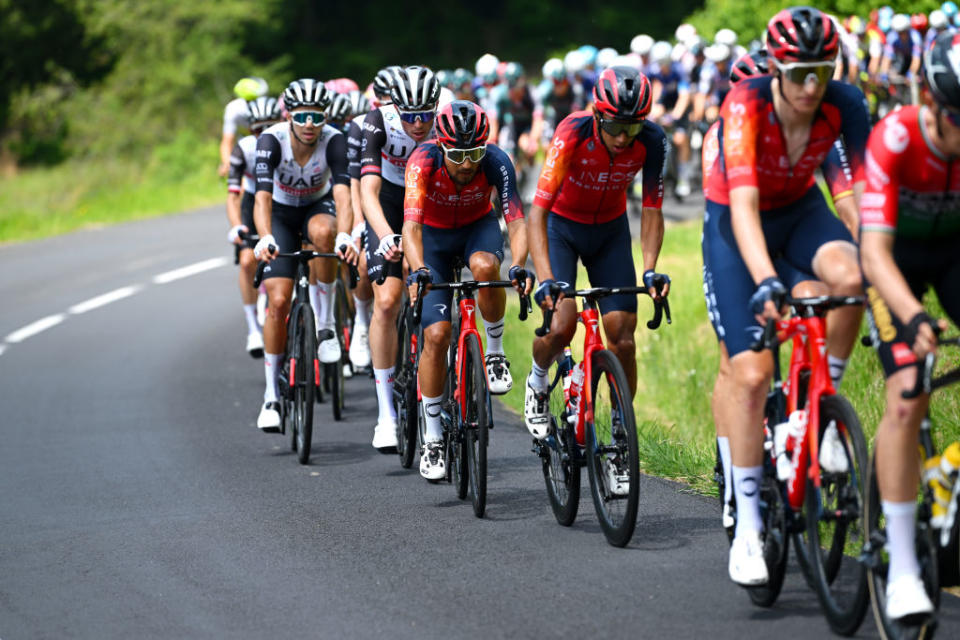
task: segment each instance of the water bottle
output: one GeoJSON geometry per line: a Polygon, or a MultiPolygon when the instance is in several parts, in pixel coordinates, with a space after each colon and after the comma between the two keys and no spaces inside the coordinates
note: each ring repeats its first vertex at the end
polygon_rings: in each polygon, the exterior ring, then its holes
{"type": "Polygon", "coordinates": [[[951,443],[941,456],[934,456],[926,461],[924,467],[924,479],[931,488],[934,499],[932,510],[931,525],[935,528],[942,528],[946,521],[954,487],[960,467],[960,442],[951,443]]]}
{"type": "Polygon", "coordinates": [[[582,387],[584,376],[584,371],[582,363],[576,363],[573,368],[571,375],[567,405],[568,411],[567,417],[568,423],[572,426],[576,425],[578,417],[578,413],[579,395],[582,387]]]}
{"type": "Polygon", "coordinates": [[[787,422],[781,423],[774,427],[774,446],[776,454],[776,464],[778,479],[785,482],[791,479],[794,473],[794,468],[792,456],[793,451],[797,444],[805,435],[808,417],[806,410],[794,410],[790,415],[787,422]]]}

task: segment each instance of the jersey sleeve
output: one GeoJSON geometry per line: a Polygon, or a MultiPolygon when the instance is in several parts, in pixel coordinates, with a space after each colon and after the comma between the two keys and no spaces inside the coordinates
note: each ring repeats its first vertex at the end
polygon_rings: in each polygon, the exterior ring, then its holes
{"type": "Polygon", "coordinates": [[[847,153],[842,140],[838,139],[834,144],[821,166],[821,170],[828,185],[833,199],[837,200],[853,193],[853,176],[847,153]]]}
{"type": "Polygon", "coordinates": [[[494,186],[497,192],[505,222],[509,223],[524,217],[521,200],[518,194],[516,172],[514,166],[505,152],[493,144],[487,146],[487,153],[484,159],[484,172],[489,183],[494,186]]]}
{"type": "Polygon", "coordinates": [[[655,125],[646,127],[653,135],[644,136],[643,142],[646,148],[646,154],[642,169],[642,182],[643,189],[642,206],[646,208],[662,209],[663,196],[663,178],[667,146],[668,142],[665,134],[660,127],[655,125]]]}
{"type": "Polygon", "coordinates": [[[273,194],[274,178],[274,172],[279,165],[282,154],[280,143],[274,135],[269,133],[264,133],[257,139],[256,162],[255,172],[257,192],[265,191],[273,194]]]}
{"type": "Polygon", "coordinates": [[[239,98],[229,102],[226,106],[224,112],[222,133],[225,135],[235,135],[239,128],[248,126],[248,109],[245,101],[239,98]]]}
{"type": "Polygon", "coordinates": [[[346,138],[341,132],[337,131],[330,140],[326,149],[326,160],[331,172],[332,183],[349,186],[350,184],[350,177],[348,169],[346,138]]]}
{"type": "Polygon", "coordinates": [[[349,126],[346,138],[347,153],[348,171],[351,180],[360,178],[360,155],[362,144],[362,134],[360,126],[353,120],[349,126]]]}
{"type": "Polygon", "coordinates": [[[228,188],[228,192],[235,193],[239,193],[243,190],[241,186],[246,163],[243,152],[239,144],[234,145],[230,158],[230,162],[227,182],[228,188]]]}
{"type": "Polygon", "coordinates": [[[381,152],[386,140],[382,111],[374,110],[368,114],[364,120],[362,133],[360,163],[360,175],[381,175],[382,158],[381,152]]]}
{"type": "Polygon", "coordinates": [[[427,195],[427,191],[433,167],[429,152],[431,145],[423,145],[414,150],[407,162],[405,170],[405,187],[403,207],[404,220],[423,224],[427,195]]]}
{"type": "Polygon", "coordinates": [[[881,121],[874,129],[868,140],[866,154],[866,186],[861,201],[861,229],[870,231],[895,232],[897,221],[900,164],[905,159],[909,140],[909,132],[904,124],[895,116],[890,116],[881,121]]]}
{"type": "Polygon", "coordinates": [[[862,92],[854,86],[842,83],[836,83],[838,87],[843,93],[843,98],[840,103],[842,128],[841,133],[843,144],[846,152],[853,183],[862,182],[864,178],[864,158],[867,141],[870,131],[870,122],[866,100],[862,92]]]}
{"type": "Polygon", "coordinates": [[[568,117],[559,124],[549,147],[546,152],[543,166],[538,182],[533,204],[549,211],[559,194],[567,174],[572,157],[575,152],[578,140],[575,119],[568,117]]]}
{"type": "Polygon", "coordinates": [[[757,140],[762,110],[761,101],[753,97],[743,83],[734,86],[728,95],[721,108],[720,116],[721,120],[723,166],[725,170],[729,191],[739,187],[759,187],[757,172],[757,140]]]}

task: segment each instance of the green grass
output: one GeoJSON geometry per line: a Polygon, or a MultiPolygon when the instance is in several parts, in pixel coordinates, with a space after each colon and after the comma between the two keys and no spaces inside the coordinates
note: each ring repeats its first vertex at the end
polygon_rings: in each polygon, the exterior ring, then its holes
{"type": "Polygon", "coordinates": [[[97,226],[177,212],[222,201],[226,195],[226,184],[215,175],[218,158],[216,141],[198,140],[190,134],[182,134],[171,143],[154,149],[145,160],[117,159],[111,160],[75,159],[55,167],[23,170],[14,177],[0,179],[0,243],[23,241],[59,234],[86,227],[97,226]]]}
{"type": "MultiPolygon", "coordinates": [[[[640,297],[637,335],[638,389],[634,402],[639,434],[641,466],[645,472],[682,481],[705,493],[712,492],[715,441],[710,402],[719,356],[715,335],[707,319],[702,290],[700,239],[701,223],[697,221],[668,227],[657,269],[672,277],[670,297],[673,323],[650,332],[644,322],[651,315],[652,305],[648,298],[640,297]]],[[[849,398],[859,415],[870,444],[883,411],[883,375],[874,351],[857,344],[840,391],[849,398]]],[[[541,321],[540,312],[534,311],[527,323],[519,323],[515,298],[509,299],[504,345],[515,380],[514,389],[503,398],[507,405],[522,413],[524,380],[530,369],[530,348],[534,329],[541,321]]],[[[960,393],[954,387],[935,394],[932,403],[938,445],[960,439],[960,393]]],[[[928,305],[936,317],[945,317],[934,299],[928,305]]],[[[574,340],[575,356],[582,345],[582,327],[574,340]]],[[[944,366],[957,365],[958,359],[955,353],[944,359],[944,366]]],[[[585,273],[580,270],[577,286],[586,286],[585,273]]],[[[640,245],[634,245],[635,263],[640,264],[640,245]]],[[[787,357],[789,349],[782,349],[782,356],[787,357]]]]}

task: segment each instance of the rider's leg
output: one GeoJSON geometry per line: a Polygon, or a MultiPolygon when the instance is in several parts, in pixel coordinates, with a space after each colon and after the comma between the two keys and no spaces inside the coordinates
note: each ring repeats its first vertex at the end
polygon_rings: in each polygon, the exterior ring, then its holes
{"type": "Polygon", "coordinates": [[[257,290],[252,286],[257,266],[257,262],[252,249],[246,248],[240,251],[239,260],[238,281],[248,329],[248,334],[261,333],[261,329],[256,318],[256,310],[257,290]]]}
{"type": "MultiPolygon", "coordinates": [[[[432,323],[424,328],[423,339],[423,350],[421,354],[418,372],[425,420],[426,442],[439,441],[442,437],[442,430],[440,420],[440,403],[442,398],[447,366],[447,354],[451,338],[451,324],[448,319],[432,323]]],[[[449,308],[445,315],[449,316],[449,308]]],[[[449,300],[449,295],[445,297],[449,300]]]]}
{"type": "Polygon", "coordinates": [[[279,363],[285,350],[286,337],[286,318],[289,311],[293,285],[293,281],[288,277],[272,277],[264,281],[269,301],[269,305],[264,330],[264,360],[266,383],[264,398],[264,402],[272,402],[278,399],[276,384],[279,363]]]}
{"type": "Polygon", "coordinates": [[[380,421],[396,421],[396,413],[392,397],[394,365],[396,360],[397,340],[396,322],[402,298],[403,282],[397,277],[389,277],[380,285],[374,285],[374,309],[370,329],[370,342],[372,362],[376,381],[380,421]]]}
{"type": "Polygon", "coordinates": [[[636,392],[637,381],[636,348],[634,338],[637,322],[637,314],[618,310],[604,313],[602,320],[607,342],[606,346],[617,358],[620,362],[626,375],[630,397],[634,396],[636,392]]]}

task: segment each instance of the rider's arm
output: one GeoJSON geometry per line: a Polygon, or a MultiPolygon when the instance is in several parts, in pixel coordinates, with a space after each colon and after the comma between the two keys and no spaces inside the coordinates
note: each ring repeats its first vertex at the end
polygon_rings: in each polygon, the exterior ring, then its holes
{"type": "Polygon", "coordinates": [[[568,116],[558,125],[552,141],[546,152],[543,166],[537,184],[534,200],[528,216],[527,229],[529,248],[534,264],[534,268],[540,281],[554,279],[549,259],[547,232],[547,215],[559,195],[566,176],[570,159],[576,147],[577,138],[572,116],[568,116]]]}
{"type": "Polygon", "coordinates": [[[363,139],[361,153],[361,174],[360,183],[361,199],[364,215],[368,224],[379,238],[383,238],[393,233],[385,217],[380,203],[379,196],[382,184],[381,169],[381,151],[386,141],[386,136],[381,112],[377,109],[366,116],[363,127],[363,139]]]}
{"type": "Polygon", "coordinates": [[[905,325],[918,313],[924,310],[922,304],[917,300],[893,258],[894,233],[877,230],[864,229],[861,236],[860,252],[862,267],[866,277],[899,320],[905,325]]]}
{"type": "MultiPolygon", "coordinates": [[[[547,222],[548,210],[534,203],[531,208],[526,220],[530,256],[533,260],[535,272],[540,281],[553,280],[554,276],[550,267],[547,234],[547,222]]],[[[511,233],[511,241],[514,234],[511,233]]]]}
{"type": "Polygon", "coordinates": [[[230,226],[234,227],[242,224],[241,208],[242,186],[243,175],[245,167],[245,157],[239,144],[235,145],[229,159],[227,211],[227,215],[230,226]]]}
{"type": "Polygon", "coordinates": [[[759,205],[759,188],[750,186],[744,186],[731,189],[729,193],[731,224],[740,254],[754,282],[758,284],[768,277],[776,277],[777,274],[769,255],[761,224],[759,205]]]}
{"type": "Polygon", "coordinates": [[[326,155],[327,163],[330,168],[333,185],[332,191],[336,209],[337,233],[345,233],[349,235],[353,227],[353,211],[350,198],[350,180],[348,166],[346,144],[346,137],[338,132],[330,141],[327,146],[326,155]]]}
{"type": "Polygon", "coordinates": [[[402,229],[402,242],[403,250],[411,272],[415,271],[425,266],[423,256],[422,223],[416,222],[410,219],[405,218],[402,229]]]}
{"type": "Polygon", "coordinates": [[[254,208],[254,220],[257,231],[261,238],[272,234],[271,216],[272,212],[272,198],[274,183],[274,172],[280,161],[282,153],[279,142],[275,136],[269,133],[263,133],[257,140],[256,164],[255,168],[256,184],[256,190],[254,208]]]}
{"type": "MultiPolygon", "coordinates": [[[[664,235],[664,221],[662,212],[663,190],[663,168],[665,164],[667,141],[665,134],[658,126],[652,125],[641,133],[641,139],[647,150],[643,166],[643,196],[641,218],[641,244],[644,272],[651,270],[655,271],[664,235]]],[[[668,289],[664,287],[663,294],[667,294],[668,289]]]]}
{"type": "Polygon", "coordinates": [[[523,206],[517,188],[516,171],[507,154],[498,147],[490,144],[483,162],[482,169],[485,173],[488,182],[494,187],[507,228],[513,264],[521,267],[525,265],[529,252],[527,229],[524,219],[523,206]]]}
{"type": "Polygon", "coordinates": [[[350,176],[350,185],[351,205],[353,213],[353,227],[355,228],[364,222],[361,200],[360,181],[360,155],[362,144],[362,133],[357,121],[352,121],[347,134],[347,150],[348,172],[350,176]]]}
{"type": "Polygon", "coordinates": [[[430,202],[426,193],[431,187],[433,166],[427,146],[420,146],[410,155],[405,170],[405,188],[403,209],[404,219],[402,230],[402,247],[411,271],[415,271],[425,266],[423,256],[422,228],[426,209],[430,202]]]}

